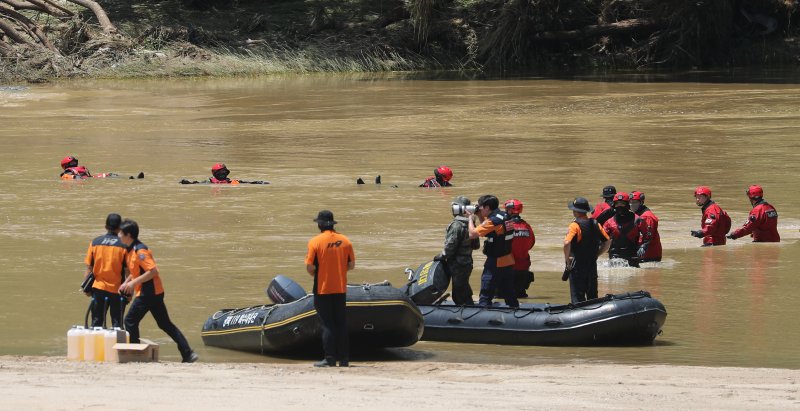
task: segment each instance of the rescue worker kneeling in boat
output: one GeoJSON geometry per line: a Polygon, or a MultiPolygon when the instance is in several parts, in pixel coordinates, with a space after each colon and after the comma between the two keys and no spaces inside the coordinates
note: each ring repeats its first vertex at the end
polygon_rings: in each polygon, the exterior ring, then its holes
{"type": "Polygon", "coordinates": [[[180,184],[197,184],[201,183],[220,184],[230,184],[234,185],[241,184],[269,184],[269,182],[259,180],[253,181],[249,181],[230,179],[227,176],[231,173],[224,163],[216,163],[211,168],[212,176],[208,180],[200,182],[196,181],[190,181],[186,179],[181,179],[180,184]]]}

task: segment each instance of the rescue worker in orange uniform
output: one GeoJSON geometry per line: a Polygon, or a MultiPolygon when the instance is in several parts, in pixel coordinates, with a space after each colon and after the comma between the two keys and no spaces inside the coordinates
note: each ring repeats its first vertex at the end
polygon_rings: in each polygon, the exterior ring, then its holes
{"type": "Polygon", "coordinates": [[[177,345],[182,358],[182,362],[191,363],[197,361],[199,357],[191,348],[183,333],[171,322],[164,300],[164,289],[160,277],[160,273],[150,249],[139,240],[139,226],[135,221],[127,219],[121,223],[119,238],[128,247],[127,264],[129,275],[127,279],[119,288],[121,294],[130,295],[135,291],[136,296],[124,320],[125,327],[130,334],[131,343],[140,343],[139,323],[149,311],[155,320],[159,328],[172,338],[177,345]]]}
{"type": "Polygon", "coordinates": [[[698,238],[702,238],[703,242],[702,246],[726,245],[726,235],[730,229],[731,225],[731,220],[727,213],[718,206],[711,198],[711,189],[706,186],[699,186],[695,189],[694,194],[697,206],[701,207],[702,214],[701,221],[701,230],[691,230],[691,235],[698,238]]]}
{"type": "Polygon", "coordinates": [[[513,267],[515,261],[512,252],[512,243],[514,236],[514,224],[509,218],[507,213],[499,209],[499,200],[494,195],[484,195],[478,199],[476,213],[482,221],[477,228],[472,218],[468,220],[469,236],[471,240],[480,237],[486,237],[484,244],[483,252],[486,256],[483,272],[481,278],[481,287],[479,297],[479,306],[491,306],[495,294],[495,290],[499,290],[501,296],[509,307],[520,307],[514,288],[514,280],[513,267]]]}
{"type": "Polygon", "coordinates": [[[780,242],[780,236],[777,229],[778,214],[774,207],[763,199],[763,190],[761,186],[757,185],[752,185],[745,191],[748,197],[752,207],[748,217],[748,221],[741,227],[726,237],[734,240],[748,235],[752,236],[754,242],[780,242]]]}
{"type": "Polygon", "coordinates": [[[645,200],[645,194],[639,191],[632,191],[630,198],[631,210],[639,216],[641,221],[639,228],[642,235],[637,252],[637,256],[640,262],[657,262],[662,260],[662,247],[658,230],[658,219],[650,209],[644,204],[645,200]]]}
{"type": "Polygon", "coordinates": [[[613,198],[617,191],[614,185],[604,186],[602,192],[602,196],[604,200],[596,205],[591,218],[597,220],[598,224],[603,224],[614,215],[613,204],[613,198]]]}
{"type": "Polygon", "coordinates": [[[591,211],[588,200],[582,197],[578,197],[568,203],[568,207],[573,213],[574,221],[569,225],[568,232],[565,238],[563,247],[565,262],[565,269],[562,278],[563,282],[569,279],[571,302],[575,303],[598,297],[598,285],[597,262],[598,257],[608,251],[611,242],[608,235],[599,223],[594,219],[587,216],[591,211]]]}
{"type": "Polygon", "coordinates": [[[315,308],[322,324],[322,339],[325,358],[318,362],[314,363],[314,367],[331,367],[336,366],[337,360],[340,367],[349,367],[349,338],[346,320],[346,296],[347,272],[355,268],[355,258],[352,244],[346,236],[335,231],[333,227],[336,223],[332,212],[328,210],[321,210],[313,221],[317,222],[320,234],[309,240],[307,253],[305,258],[306,270],[314,279],[313,291],[315,308]]]}
{"type": "Polygon", "coordinates": [[[122,327],[122,311],[124,307],[124,299],[120,295],[118,290],[124,279],[124,269],[127,247],[119,240],[118,234],[122,220],[120,214],[110,213],[106,219],[105,226],[107,233],[92,240],[89,246],[85,260],[86,268],[84,280],[92,273],[94,277],[91,293],[92,301],[92,327],[104,327],[106,314],[110,309],[111,327],[122,327]]]}
{"type": "Polygon", "coordinates": [[[64,171],[60,175],[60,179],[72,179],[91,178],[92,176],[88,169],[86,167],[78,165],[78,159],[73,156],[68,156],[61,160],[61,166],[64,171]]]}
{"type": "Polygon", "coordinates": [[[448,187],[453,185],[450,182],[453,176],[453,172],[449,167],[445,166],[440,166],[434,170],[434,175],[427,178],[419,187],[429,188],[444,187],[448,187]]]}
{"type": "Polygon", "coordinates": [[[535,243],[535,236],[532,228],[520,215],[523,209],[523,204],[520,200],[514,199],[505,201],[504,206],[511,222],[513,223],[514,235],[512,242],[512,253],[515,262],[513,266],[514,276],[514,286],[516,293],[519,298],[528,298],[527,291],[530,285],[534,280],[534,275],[530,268],[531,265],[530,252],[535,243]]]}
{"type": "Polygon", "coordinates": [[[612,241],[609,251],[609,259],[617,258],[626,260],[629,267],[639,267],[638,255],[639,245],[641,242],[642,234],[640,228],[641,219],[634,213],[630,210],[630,198],[627,193],[621,192],[614,195],[613,199],[614,203],[614,216],[603,224],[603,227],[610,237],[612,241]]]}

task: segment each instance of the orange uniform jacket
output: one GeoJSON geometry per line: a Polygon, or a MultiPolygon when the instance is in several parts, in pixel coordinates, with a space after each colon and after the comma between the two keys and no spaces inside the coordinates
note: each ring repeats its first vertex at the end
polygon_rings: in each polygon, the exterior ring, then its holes
{"type": "Polygon", "coordinates": [[[326,230],[308,241],[308,250],[305,260],[306,265],[316,265],[316,273],[314,277],[314,294],[337,294],[346,293],[348,262],[356,262],[352,245],[347,237],[333,230],[326,230]]]}
{"type": "MultiPolygon", "coordinates": [[[[127,255],[127,263],[130,274],[134,279],[151,270],[157,267],[151,252],[147,246],[137,240],[132,246],[127,255]]],[[[158,273],[152,279],[136,286],[136,296],[153,296],[163,294],[164,290],[158,273]]]]}
{"type": "Polygon", "coordinates": [[[95,279],[93,284],[93,288],[109,292],[117,295],[123,279],[123,268],[127,250],[125,246],[115,234],[109,233],[105,235],[97,237],[90,243],[85,260],[85,264],[92,267],[95,279]]]}
{"type": "MultiPolygon", "coordinates": [[[[495,225],[493,221],[489,218],[486,218],[475,230],[480,237],[486,237],[493,233],[499,238],[505,238],[507,234],[505,225],[495,225]]],[[[508,254],[503,256],[497,257],[496,264],[498,268],[513,266],[515,263],[514,257],[510,249],[508,254]]],[[[512,239],[513,239],[513,234],[511,234],[512,239]]],[[[506,239],[510,241],[511,239],[506,239]]]]}

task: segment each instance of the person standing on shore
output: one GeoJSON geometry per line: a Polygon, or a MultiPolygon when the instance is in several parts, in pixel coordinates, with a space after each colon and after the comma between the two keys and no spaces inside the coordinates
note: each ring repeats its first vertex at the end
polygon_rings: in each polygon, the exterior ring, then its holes
{"type": "Polygon", "coordinates": [[[694,194],[697,206],[701,207],[702,214],[701,221],[701,230],[691,230],[691,235],[703,240],[702,246],[714,246],[726,244],[726,235],[730,229],[731,225],[731,220],[727,213],[718,206],[711,198],[711,189],[706,186],[700,186],[695,189],[694,194]]]}
{"type": "Polygon", "coordinates": [[[572,304],[590,299],[597,298],[598,292],[597,258],[608,251],[611,242],[607,233],[597,221],[586,216],[591,212],[588,200],[582,197],[578,197],[568,203],[568,208],[573,211],[574,220],[569,226],[564,242],[563,249],[565,261],[565,267],[563,281],[569,279],[571,299],[572,304]]]}
{"type": "Polygon", "coordinates": [[[92,319],[92,327],[104,327],[105,316],[110,308],[111,327],[122,327],[122,299],[119,293],[119,289],[124,279],[124,268],[127,249],[118,236],[122,219],[119,214],[111,213],[106,218],[105,226],[107,233],[94,239],[90,244],[85,259],[86,268],[84,276],[85,281],[91,274],[95,277],[91,289],[92,305],[91,311],[92,319]]]}
{"type": "Polygon", "coordinates": [[[633,191],[631,194],[631,209],[641,218],[640,229],[642,236],[637,253],[640,262],[659,262],[662,258],[662,247],[658,230],[658,219],[650,209],[644,204],[645,200],[645,194],[639,191],[633,191]]]}
{"type": "Polygon", "coordinates": [[[777,229],[778,214],[774,207],[763,199],[763,190],[761,186],[757,185],[752,185],[745,191],[752,207],[748,217],[748,221],[744,225],[726,237],[733,240],[752,234],[753,242],[780,242],[780,236],[777,229]]]}
{"type": "Polygon", "coordinates": [[[332,212],[328,210],[321,210],[315,220],[321,233],[308,241],[308,250],[305,258],[306,270],[314,278],[313,291],[315,308],[322,324],[322,340],[325,358],[313,364],[317,367],[335,367],[337,362],[340,367],[349,367],[349,337],[346,322],[346,296],[347,272],[355,268],[355,258],[352,244],[348,238],[334,230],[335,220],[332,212]]]}
{"type": "Polygon", "coordinates": [[[444,245],[442,253],[434,257],[434,261],[443,261],[452,281],[451,289],[453,301],[458,306],[473,305],[473,291],[469,283],[469,279],[473,268],[472,250],[479,247],[478,240],[471,240],[469,236],[468,221],[465,208],[471,204],[470,200],[463,196],[457,196],[451,204],[452,213],[454,217],[446,230],[444,245]]]}
{"type": "Polygon", "coordinates": [[[146,314],[150,311],[159,328],[169,335],[176,343],[182,358],[182,362],[191,363],[197,361],[199,357],[191,348],[183,333],[171,322],[164,300],[164,292],[159,271],[152,254],[149,248],[139,240],[139,226],[134,220],[126,219],[121,223],[119,236],[121,240],[129,249],[127,256],[127,263],[130,274],[128,278],[118,289],[121,294],[130,295],[135,291],[136,296],[124,321],[126,329],[130,334],[131,343],[140,343],[139,324],[146,314]]]}

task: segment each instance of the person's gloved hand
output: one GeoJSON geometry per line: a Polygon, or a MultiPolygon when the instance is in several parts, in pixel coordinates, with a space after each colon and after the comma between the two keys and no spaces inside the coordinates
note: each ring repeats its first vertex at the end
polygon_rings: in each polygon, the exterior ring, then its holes
{"type": "Polygon", "coordinates": [[[439,254],[434,257],[433,256],[433,261],[443,261],[445,260],[445,256],[441,254],[439,254]]]}
{"type": "Polygon", "coordinates": [[[646,252],[646,246],[643,245],[642,247],[641,245],[637,251],[637,256],[640,260],[643,257],[646,252]]]}
{"type": "Polygon", "coordinates": [[[732,235],[734,234],[728,234],[727,236],[726,234],[726,238],[733,240],[737,239],[732,235]]]}
{"type": "Polygon", "coordinates": [[[693,230],[690,232],[692,236],[699,238],[702,238],[703,236],[702,231],[698,230],[693,230]]]}
{"type": "Polygon", "coordinates": [[[190,181],[186,179],[183,179],[178,183],[183,184],[191,184],[191,182],[190,181]]]}

